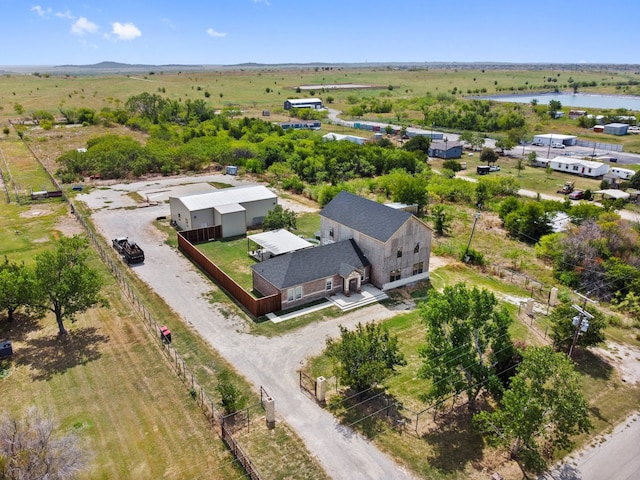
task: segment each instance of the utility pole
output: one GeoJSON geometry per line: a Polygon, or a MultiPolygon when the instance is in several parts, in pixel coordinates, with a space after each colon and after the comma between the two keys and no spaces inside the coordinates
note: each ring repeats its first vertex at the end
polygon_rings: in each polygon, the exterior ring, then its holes
{"type": "Polygon", "coordinates": [[[465,263],[468,263],[468,253],[477,222],[480,217],[480,212],[476,212],[472,229],[468,243],[463,257],[465,263]]]}
{"type": "Polygon", "coordinates": [[[586,311],[586,306],[587,302],[596,303],[595,301],[590,299],[585,295],[575,292],[580,297],[583,299],[583,303],[582,307],[575,304],[571,306],[580,313],[577,316],[573,318],[573,323],[576,327],[573,338],[572,343],[568,352],[568,356],[570,359],[581,332],[583,333],[587,331],[589,324],[589,319],[594,319],[593,315],[586,311]]]}

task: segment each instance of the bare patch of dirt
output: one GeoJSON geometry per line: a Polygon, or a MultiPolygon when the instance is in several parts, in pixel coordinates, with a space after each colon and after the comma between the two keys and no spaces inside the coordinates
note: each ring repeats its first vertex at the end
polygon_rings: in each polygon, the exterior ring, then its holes
{"type": "Polygon", "coordinates": [[[30,209],[20,213],[20,217],[25,218],[32,218],[40,216],[44,216],[49,215],[55,213],[54,209],[51,205],[43,204],[39,204],[31,207],[30,209]]]}
{"type": "Polygon", "coordinates": [[[632,346],[619,344],[612,342],[607,342],[606,348],[597,348],[593,349],[594,353],[614,367],[618,372],[623,382],[634,384],[640,383],[640,349],[632,346]]]}
{"type": "Polygon", "coordinates": [[[78,234],[82,234],[84,231],[80,224],[72,214],[68,214],[59,218],[59,219],[54,228],[65,236],[72,236],[78,234]]]}
{"type": "Polygon", "coordinates": [[[454,259],[446,257],[442,257],[431,255],[429,259],[429,270],[430,272],[438,268],[440,268],[458,262],[454,259]]]}

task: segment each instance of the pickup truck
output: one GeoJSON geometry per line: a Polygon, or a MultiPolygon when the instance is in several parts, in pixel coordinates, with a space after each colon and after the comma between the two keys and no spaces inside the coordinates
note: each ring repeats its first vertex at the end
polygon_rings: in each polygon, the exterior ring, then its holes
{"type": "Polygon", "coordinates": [[[115,250],[120,254],[127,264],[143,263],[145,258],[143,250],[135,242],[129,241],[127,237],[120,237],[113,239],[112,244],[115,250]]]}

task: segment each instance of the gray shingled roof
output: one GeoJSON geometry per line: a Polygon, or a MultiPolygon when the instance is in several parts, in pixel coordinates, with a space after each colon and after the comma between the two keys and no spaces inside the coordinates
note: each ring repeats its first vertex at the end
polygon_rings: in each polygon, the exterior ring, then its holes
{"type": "Polygon", "coordinates": [[[389,207],[380,203],[350,193],[342,190],[338,195],[331,200],[321,211],[320,215],[344,225],[382,242],[386,242],[411,216],[411,213],[389,207]]]}
{"type": "Polygon", "coordinates": [[[350,272],[371,265],[353,239],[343,241],[298,251],[275,257],[252,266],[252,270],[264,278],[277,288],[282,289],[303,284],[307,282],[332,276],[345,271],[345,266],[351,266],[350,272]]]}

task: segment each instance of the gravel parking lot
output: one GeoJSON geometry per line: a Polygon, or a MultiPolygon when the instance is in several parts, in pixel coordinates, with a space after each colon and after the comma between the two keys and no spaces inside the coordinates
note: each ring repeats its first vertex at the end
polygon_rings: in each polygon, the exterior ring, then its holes
{"type": "MultiPolygon", "coordinates": [[[[357,323],[387,318],[397,313],[378,304],[357,311],[340,318],[313,324],[287,335],[273,338],[258,337],[248,334],[248,326],[243,318],[221,315],[215,305],[210,304],[207,297],[212,285],[183,256],[164,243],[163,235],[152,224],[156,217],[169,215],[169,204],[161,201],[158,205],[135,208],[137,204],[128,193],[142,191],[169,194],[181,184],[216,181],[238,184],[248,184],[229,176],[216,175],[181,179],[164,179],[136,183],[112,185],[107,189],[96,189],[77,197],[93,210],[92,218],[99,232],[108,241],[118,236],[127,236],[141,245],[145,251],[146,263],[132,267],[135,273],[158,293],[188,324],[192,326],[241,373],[256,387],[263,386],[275,400],[277,415],[293,427],[332,478],[367,479],[407,479],[415,477],[379,451],[366,439],[337,423],[333,416],[308,399],[299,389],[297,370],[308,356],[322,352],[327,336],[338,335],[338,324],[350,327],[357,323]]],[[[294,203],[284,202],[285,209],[294,207],[294,203]]],[[[309,207],[295,206],[303,211],[309,207]]]]}

